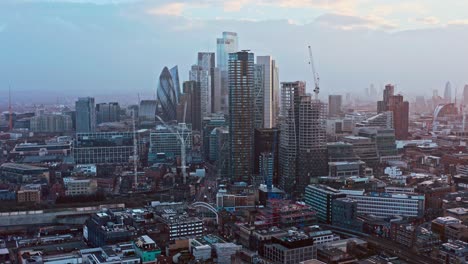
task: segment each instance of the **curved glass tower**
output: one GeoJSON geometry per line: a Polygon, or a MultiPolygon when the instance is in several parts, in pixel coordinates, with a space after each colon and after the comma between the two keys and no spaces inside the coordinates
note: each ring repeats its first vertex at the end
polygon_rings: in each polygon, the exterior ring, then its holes
{"type": "Polygon", "coordinates": [[[159,82],[157,90],[157,97],[161,106],[162,112],[161,118],[165,121],[171,121],[177,119],[177,94],[172,76],[168,68],[165,66],[161,73],[159,78],[159,82]]]}

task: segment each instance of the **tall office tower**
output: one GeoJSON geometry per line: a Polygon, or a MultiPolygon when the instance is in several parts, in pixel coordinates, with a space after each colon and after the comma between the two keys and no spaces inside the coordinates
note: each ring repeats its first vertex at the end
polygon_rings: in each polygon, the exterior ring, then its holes
{"type": "Polygon", "coordinates": [[[180,118],[178,118],[179,122],[183,122],[192,124],[192,130],[201,131],[202,129],[202,123],[203,117],[202,119],[201,103],[202,105],[201,94],[200,83],[195,81],[187,81],[183,83],[183,94],[180,106],[181,110],[180,118]],[[185,102],[188,105],[185,108],[185,102]],[[185,121],[183,119],[185,114],[185,121]]]}
{"type": "Polygon", "coordinates": [[[256,64],[254,67],[254,128],[264,128],[264,110],[265,112],[264,103],[264,95],[265,91],[264,76],[264,72],[265,70],[264,65],[260,65],[256,64]]]}
{"type": "Polygon", "coordinates": [[[446,102],[447,103],[451,103],[452,99],[451,85],[452,84],[448,81],[445,86],[444,95],[444,99],[446,102]]]}
{"type": "Polygon", "coordinates": [[[295,81],[297,82],[285,82],[281,83],[281,107],[280,120],[279,124],[280,128],[279,157],[279,185],[282,190],[289,194],[293,193],[295,189],[297,170],[297,160],[299,140],[299,105],[301,96],[305,95],[306,86],[305,82],[295,81]]]}
{"type": "Polygon", "coordinates": [[[468,104],[468,85],[467,83],[464,87],[463,94],[463,103],[466,107],[468,104]]]}
{"type": "Polygon", "coordinates": [[[323,103],[319,100],[314,100],[311,95],[306,95],[301,97],[299,108],[299,141],[297,165],[298,171],[296,186],[296,191],[299,195],[303,194],[306,186],[310,183],[312,179],[320,176],[324,176],[328,175],[328,162],[327,147],[326,126],[327,104],[323,103]]]}
{"type": "Polygon", "coordinates": [[[98,124],[109,122],[116,122],[120,121],[120,107],[118,103],[116,102],[112,102],[110,103],[101,103],[96,105],[97,121],[98,124]]]}
{"type": "Polygon", "coordinates": [[[271,56],[257,56],[257,65],[263,67],[263,128],[271,128],[276,126],[276,121],[278,113],[277,105],[279,85],[278,80],[278,71],[275,60],[273,60],[271,56]]]}
{"type": "Polygon", "coordinates": [[[395,130],[395,135],[398,140],[402,140],[408,138],[409,116],[409,105],[408,101],[404,101],[402,95],[394,95],[394,86],[389,84],[385,86],[383,97],[383,101],[377,101],[378,114],[387,111],[393,111],[393,126],[395,130]]]}
{"type": "Polygon", "coordinates": [[[328,104],[329,102],[329,108],[328,115],[331,116],[337,116],[341,114],[342,110],[342,96],[340,95],[329,95],[328,104]]]}
{"type": "Polygon", "coordinates": [[[215,52],[198,52],[198,58],[197,65],[201,67],[203,71],[208,71],[210,76],[210,92],[209,90],[210,98],[209,97],[211,109],[210,110],[211,113],[220,112],[221,82],[219,69],[216,68],[215,63],[215,52]]]}
{"type": "Polygon", "coordinates": [[[230,170],[231,180],[236,182],[241,181],[248,182],[253,171],[253,163],[254,159],[253,155],[254,145],[254,117],[253,113],[254,101],[254,83],[253,79],[254,75],[254,54],[246,51],[242,51],[235,53],[231,53],[229,57],[229,123],[230,145],[231,156],[230,159],[230,170]]]}
{"type": "Polygon", "coordinates": [[[76,101],[75,105],[76,115],[76,132],[94,132],[96,129],[96,117],[95,102],[94,98],[90,97],[83,97],[85,98],[80,98],[76,101]]]}
{"type": "Polygon", "coordinates": [[[274,113],[273,122],[273,127],[277,127],[279,126],[278,121],[279,123],[280,107],[280,91],[279,72],[279,68],[278,68],[275,60],[272,61],[273,77],[273,89],[272,87],[273,93],[273,109],[274,113]]]}
{"type": "Polygon", "coordinates": [[[197,65],[193,65],[190,71],[190,81],[194,81],[198,82],[200,86],[201,100],[201,105],[202,119],[209,116],[211,113],[211,80],[210,71],[204,70],[202,66],[197,65]]]}
{"type": "Polygon", "coordinates": [[[394,86],[390,84],[387,84],[383,92],[383,101],[378,101],[377,104],[377,109],[378,113],[385,112],[383,111],[388,111],[388,106],[389,98],[392,96],[394,96],[394,86]]]}
{"type": "Polygon", "coordinates": [[[402,95],[391,96],[388,107],[388,110],[393,112],[393,119],[396,139],[401,140],[407,139],[408,135],[409,125],[409,102],[404,100],[402,95]]]}
{"type": "Polygon", "coordinates": [[[159,81],[157,91],[157,98],[159,102],[161,109],[161,118],[165,121],[170,121],[177,120],[177,114],[178,94],[176,90],[176,85],[170,71],[166,66],[160,74],[159,81]]]}
{"type": "Polygon", "coordinates": [[[231,32],[222,32],[222,38],[217,38],[217,67],[220,71],[221,89],[221,111],[227,114],[229,111],[229,79],[228,68],[229,54],[233,53],[238,51],[238,38],[237,33],[231,32]]]}

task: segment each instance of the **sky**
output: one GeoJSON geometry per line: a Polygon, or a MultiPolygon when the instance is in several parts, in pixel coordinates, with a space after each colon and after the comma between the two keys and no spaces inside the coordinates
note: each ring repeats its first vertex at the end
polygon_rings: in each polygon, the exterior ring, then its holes
{"type": "Polygon", "coordinates": [[[310,69],[307,46],[311,45],[321,84],[321,95],[351,93],[357,97],[372,83],[379,88],[388,83],[395,83],[397,91],[410,98],[418,94],[432,95],[432,89],[438,89],[441,95],[446,82],[450,81],[460,94],[468,78],[468,0],[217,0],[0,0],[0,102],[6,100],[9,86],[12,90],[12,97],[18,102],[71,102],[78,96],[95,96],[98,101],[112,100],[137,102],[139,93],[141,99],[154,97],[158,77],[163,67],[178,65],[181,80],[187,80],[189,67],[196,62],[197,51],[216,51],[216,40],[223,31],[236,31],[239,35],[240,48],[250,50],[257,55],[273,55],[280,69],[280,81],[305,80],[308,84],[308,90],[312,91],[312,74],[310,69]]]}

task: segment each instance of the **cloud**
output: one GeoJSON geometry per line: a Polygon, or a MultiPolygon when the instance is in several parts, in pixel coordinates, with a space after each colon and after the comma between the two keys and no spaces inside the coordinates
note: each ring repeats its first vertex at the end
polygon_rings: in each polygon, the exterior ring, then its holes
{"type": "Polygon", "coordinates": [[[468,19],[461,19],[457,20],[452,20],[447,23],[449,25],[468,25],[468,19]]]}
{"type": "Polygon", "coordinates": [[[440,21],[437,17],[431,16],[427,17],[425,17],[413,19],[410,19],[410,22],[414,22],[421,23],[425,25],[436,25],[440,23],[440,21]]]}
{"type": "Polygon", "coordinates": [[[182,16],[183,12],[186,7],[186,3],[176,2],[172,3],[166,4],[162,6],[150,9],[147,12],[150,14],[158,15],[173,16],[182,16]]]}
{"type": "Polygon", "coordinates": [[[6,24],[0,24],[0,33],[4,32],[6,30],[7,26],[6,24]]]}
{"type": "Polygon", "coordinates": [[[244,6],[248,4],[253,4],[251,3],[255,1],[249,0],[226,0],[228,1],[224,1],[224,11],[229,12],[236,12],[241,10],[244,6]]]}
{"type": "Polygon", "coordinates": [[[328,26],[332,28],[344,30],[363,29],[380,29],[389,30],[397,28],[398,26],[397,24],[386,20],[380,17],[373,16],[363,17],[330,13],[328,13],[318,17],[315,22],[323,26],[328,26]]]}
{"type": "Polygon", "coordinates": [[[39,3],[43,2],[58,3],[64,3],[83,4],[93,4],[100,5],[119,4],[134,3],[144,1],[142,0],[21,0],[24,2],[35,2],[39,3]]]}

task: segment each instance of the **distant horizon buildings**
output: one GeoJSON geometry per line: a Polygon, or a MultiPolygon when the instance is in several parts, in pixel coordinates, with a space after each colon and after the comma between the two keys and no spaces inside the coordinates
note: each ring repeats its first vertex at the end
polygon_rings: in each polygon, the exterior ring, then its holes
{"type": "Polygon", "coordinates": [[[111,102],[109,103],[100,103],[96,105],[96,109],[97,121],[98,124],[110,122],[116,122],[120,121],[120,107],[118,102],[111,102]]]}
{"type": "Polygon", "coordinates": [[[452,101],[452,90],[451,83],[448,81],[445,86],[444,94],[444,98],[446,102],[447,103],[451,103],[452,101]]]}
{"type": "Polygon", "coordinates": [[[394,86],[388,83],[385,87],[383,95],[383,100],[377,102],[378,114],[387,111],[393,111],[393,126],[395,130],[395,136],[397,140],[403,140],[408,138],[409,122],[409,102],[404,100],[402,95],[394,95],[394,86]]]}
{"type": "Polygon", "coordinates": [[[94,132],[96,129],[96,118],[95,99],[92,97],[82,97],[77,100],[75,104],[76,116],[76,132],[94,132]]]}
{"type": "Polygon", "coordinates": [[[329,95],[328,102],[328,115],[331,116],[338,116],[342,111],[342,95],[329,95]]]}
{"type": "Polygon", "coordinates": [[[468,104],[468,85],[467,83],[464,87],[463,94],[463,103],[466,107],[468,104]]]}

